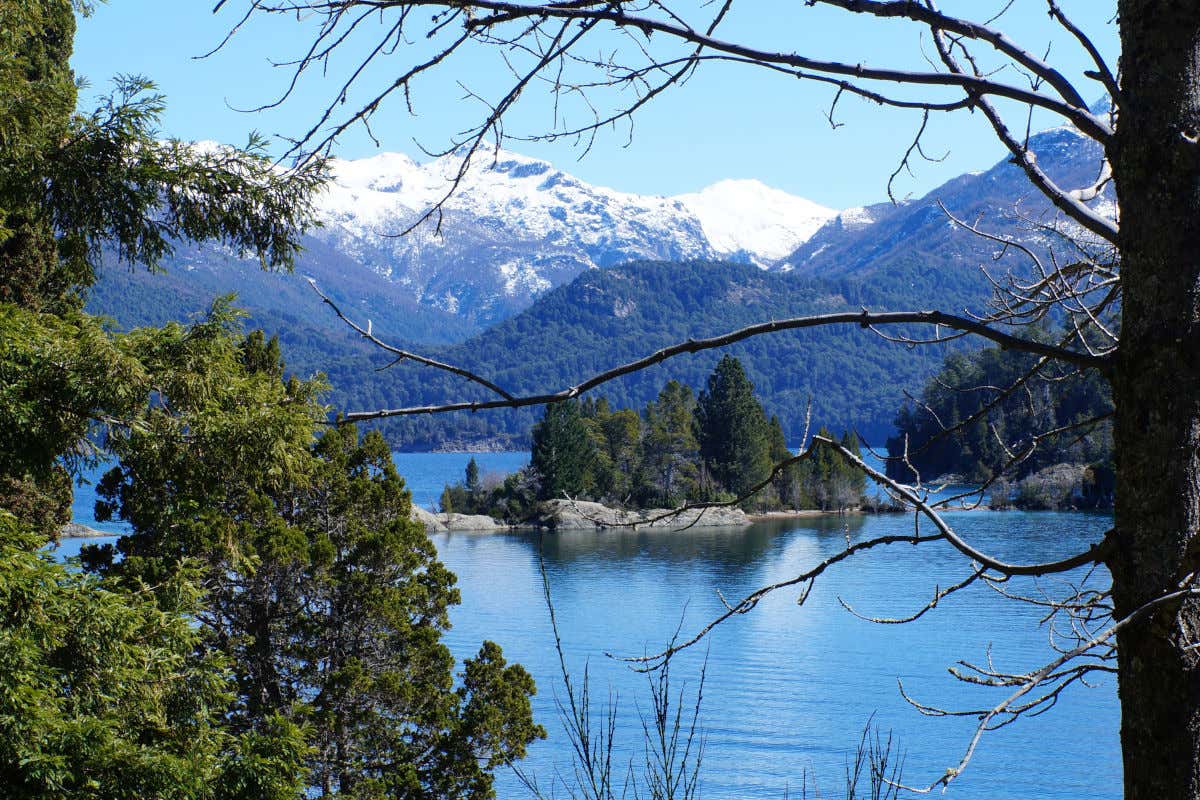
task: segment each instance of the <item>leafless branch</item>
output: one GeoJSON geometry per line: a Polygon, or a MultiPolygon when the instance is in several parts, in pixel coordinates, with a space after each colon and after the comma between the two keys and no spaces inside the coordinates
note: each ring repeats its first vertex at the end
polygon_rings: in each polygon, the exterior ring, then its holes
{"type": "MultiPolygon", "coordinates": [[[[1037,354],[1086,367],[1105,368],[1111,356],[1100,357],[1009,334],[969,318],[933,311],[864,312],[845,312],[799,317],[756,324],[714,337],[690,340],[663,348],[647,356],[602,372],[557,392],[484,401],[472,401],[348,413],[343,420],[348,423],[400,416],[498,408],[514,408],[555,403],[575,398],[592,389],[623,376],[637,372],[678,355],[718,348],[759,335],[839,324],[856,324],[862,327],[889,324],[926,324],[962,330],[998,343],[1003,347],[1037,354]]],[[[449,364],[438,367],[454,371],[449,364]]],[[[474,375],[475,382],[483,381],[474,375]]]]}
{"type": "Polygon", "coordinates": [[[378,338],[372,331],[369,320],[366,329],[348,318],[332,300],[320,290],[314,280],[309,279],[309,283],[313,290],[334,312],[343,322],[372,344],[396,357],[388,366],[392,366],[404,360],[408,360],[461,376],[469,381],[479,384],[509,401],[515,400],[513,395],[486,379],[466,369],[432,359],[391,345],[378,338]]]}

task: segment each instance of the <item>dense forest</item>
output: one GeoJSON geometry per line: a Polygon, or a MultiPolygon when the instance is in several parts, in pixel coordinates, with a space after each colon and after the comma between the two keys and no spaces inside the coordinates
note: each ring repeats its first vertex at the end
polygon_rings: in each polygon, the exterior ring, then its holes
{"type": "MultiPolygon", "coordinates": [[[[548,406],[531,431],[531,464],[523,471],[506,477],[482,476],[472,459],[462,482],[444,488],[440,503],[443,512],[486,514],[517,524],[534,516],[538,500],[565,498],[599,501],[620,508],[673,507],[692,502],[740,502],[746,508],[758,511],[786,508],[842,511],[864,504],[865,477],[832,450],[820,449],[813,456],[772,475],[775,466],[791,456],[778,417],[767,417],[738,358],[725,354],[708,377],[698,397],[685,385],[671,379],[642,410],[614,409],[606,398],[567,401],[548,406]]],[[[857,454],[859,444],[853,433],[843,433],[840,443],[857,454]]]]}
{"type": "Polygon", "coordinates": [[[992,505],[1002,507],[1012,503],[1024,508],[1111,507],[1114,476],[1111,422],[1112,400],[1109,388],[1099,375],[1041,367],[1036,356],[992,347],[973,352],[952,354],[920,393],[902,406],[895,419],[897,434],[887,440],[889,476],[905,481],[950,479],[989,484],[992,505]]]}
{"type": "MultiPolygon", "coordinates": [[[[474,336],[451,314],[380,301],[397,295],[384,279],[359,269],[341,278],[343,263],[313,240],[304,240],[315,249],[297,256],[337,303],[360,323],[372,322],[374,332],[390,342],[469,369],[518,394],[565,387],[599,371],[642,356],[656,348],[766,320],[868,307],[919,307],[929,271],[911,260],[891,264],[885,277],[823,279],[765,272],[751,265],[720,262],[640,262],[584,273],[572,282],[547,292],[525,311],[474,336]]],[[[87,308],[114,317],[123,328],[189,319],[231,288],[244,292],[236,302],[250,309],[250,323],[280,337],[290,372],[304,378],[323,372],[333,385],[328,400],[338,410],[391,408],[485,396],[461,379],[407,362],[377,372],[391,360],[352,332],[312,292],[300,276],[263,275],[250,265],[226,258],[220,267],[191,262],[198,254],[186,250],[165,265],[166,275],[144,277],[105,260],[106,279],[91,289],[87,308]],[[164,291],[156,292],[153,277],[162,278],[164,291]]],[[[915,392],[939,366],[945,347],[910,348],[884,342],[868,331],[838,327],[756,337],[728,349],[741,360],[769,415],[778,416],[789,442],[801,436],[809,400],[813,400],[813,419],[834,429],[855,429],[870,441],[880,441],[892,432],[892,417],[903,388],[915,392]]],[[[395,449],[406,450],[451,449],[476,446],[525,447],[538,412],[528,409],[392,420],[380,427],[395,449]]],[[[605,395],[618,407],[643,407],[669,379],[699,387],[720,358],[712,351],[678,358],[606,386],[605,395]]],[[[963,269],[938,276],[951,303],[963,307],[978,305],[985,294],[972,270],[963,269]]]]}
{"type": "MultiPolygon", "coordinates": [[[[916,271],[907,279],[882,287],[848,278],[831,281],[801,280],[739,264],[699,262],[644,262],[589,272],[543,296],[530,309],[461,344],[431,350],[440,359],[469,368],[516,394],[562,388],[604,370],[689,338],[710,336],[764,320],[869,307],[901,308],[916,303],[915,293],[926,277],[916,271]]],[[[810,399],[813,419],[833,429],[854,429],[869,440],[888,436],[903,387],[915,392],[936,369],[947,349],[935,346],[914,349],[885,342],[869,331],[841,326],[756,337],[726,349],[741,361],[769,416],[778,416],[786,438],[793,442],[801,436],[810,399]]],[[[334,384],[345,387],[334,402],[349,402],[354,409],[392,408],[461,399],[482,399],[487,395],[460,379],[406,362],[377,374],[370,367],[389,363],[383,352],[364,362],[360,356],[331,359],[322,365],[334,384]]],[[[389,421],[382,430],[399,449],[446,449],[482,441],[504,446],[524,445],[538,412],[523,409],[474,413],[470,415],[411,417],[389,421]]],[[[711,351],[681,357],[606,385],[604,393],[614,407],[639,408],[654,398],[668,380],[700,387],[721,356],[711,351]]],[[[947,301],[967,303],[978,296],[966,290],[947,301]]]]}

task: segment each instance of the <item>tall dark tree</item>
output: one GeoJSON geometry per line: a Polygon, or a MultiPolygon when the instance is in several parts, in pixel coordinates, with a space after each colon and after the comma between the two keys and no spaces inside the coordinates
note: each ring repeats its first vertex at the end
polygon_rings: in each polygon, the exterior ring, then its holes
{"type": "Polygon", "coordinates": [[[740,496],[765,479],[771,470],[769,427],[762,408],[754,396],[754,390],[739,361],[733,356],[726,355],[716,365],[697,401],[695,411],[696,438],[704,465],[721,488],[740,496]]]}
{"type": "Polygon", "coordinates": [[[597,456],[597,451],[581,412],[579,403],[574,400],[547,406],[544,417],[532,430],[531,463],[539,479],[539,498],[544,499],[556,499],[565,496],[576,497],[586,493],[593,487],[593,469],[597,456]]]}
{"type": "Polygon", "coordinates": [[[127,418],[144,399],[143,370],[126,359],[97,321],[80,312],[84,292],[92,283],[102,247],[110,249],[126,264],[155,267],[179,240],[218,240],[238,251],[254,253],[270,268],[289,268],[298,249],[298,233],[312,217],[310,196],[324,173],[319,163],[284,176],[277,173],[257,140],[249,150],[203,150],[160,136],[157,125],[165,103],[148,80],[119,78],[115,91],[90,113],[75,113],[76,83],[68,64],[76,24],[72,0],[32,0],[0,4],[0,165],[0,301],[5,349],[0,354],[6,412],[0,414],[0,441],[6,444],[0,467],[0,503],[34,524],[52,528],[65,521],[71,492],[61,457],[77,455],[87,429],[96,420],[127,418]]]}
{"type": "Polygon", "coordinates": [[[473,456],[469,461],[465,469],[465,487],[469,493],[474,494],[478,493],[481,489],[479,466],[473,456]]]}
{"type": "Polygon", "coordinates": [[[204,336],[184,346],[167,330],[120,337],[80,310],[102,246],[112,248],[128,263],[153,266],[177,239],[215,239],[258,254],[271,266],[290,265],[320,169],[282,178],[262,156],[231,150],[208,156],[178,142],[162,142],[155,126],[163,105],[146,82],[129,78],[92,114],[75,114],[76,83],[68,65],[76,25],[71,0],[4,1],[0,8],[0,565],[0,785],[13,798],[79,798],[178,797],[186,800],[287,799],[303,792],[305,743],[300,724],[267,714],[253,731],[230,727],[227,712],[235,693],[224,657],[205,647],[195,621],[203,602],[190,567],[158,581],[158,597],[53,564],[42,549],[68,517],[71,495],[70,471],[104,444],[107,433],[141,427],[160,387],[177,379],[179,365],[163,352],[188,350],[194,366],[206,360],[204,336]]]}
{"type": "MultiPolygon", "coordinates": [[[[378,431],[359,439],[354,427],[334,428],[315,440],[316,423],[324,416],[315,396],[321,385],[284,377],[275,344],[256,335],[241,337],[226,317],[178,329],[177,348],[204,348],[206,370],[162,384],[160,400],[142,426],[115,437],[110,447],[121,463],[102,480],[103,510],[127,521],[133,529],[112,547],[91,550],[85,558],[91,567],[130,586],[155,586],[198,563],[207,603],[195,613],[208,646],[227,657],[239,690],[227,716],[237,730],[257,731],[280,717],[305,730],[310,793],[350,798],[401,797],[489,797],[495,767],[522,757],[528,742],[544,733],[533,722],[529,699],[535,688],[524,668],[506,663],[498,646],[487,641],[463,666],[464,684],[455,688],[455,661],[440,637],[449,627],[448,610],[459,601],[454,576],[439,562],[422,524],[411,519],[411,498],[378,431]]],[[[163,357],[189,360],[164,348],[163,357]]]]}

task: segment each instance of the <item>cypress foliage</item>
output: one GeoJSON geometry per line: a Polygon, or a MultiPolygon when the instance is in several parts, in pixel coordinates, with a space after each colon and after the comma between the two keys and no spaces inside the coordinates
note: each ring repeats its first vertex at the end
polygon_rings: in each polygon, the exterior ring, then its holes
{"type": "Polygon", "coordinates": [[[531,465],[539,478],[539,499],[561,498],[564,494],[575,497],[588,493],[593,484],[592,468],[598,453],[581,412],[580,404],[574,400],[547,405],[543,419],[532,429],[531,465]]]}
{"type": "Polygon", "coordinates": [[[762,408],[754,396],[754,389],[737,357],[725,355],[707,380],[706,387],[699,396],[695,411],[695,429],[701,457],[705,467],[717,485],[736,495],[742,494],[767,477],[771,467],[769,426],[762,408]]]}

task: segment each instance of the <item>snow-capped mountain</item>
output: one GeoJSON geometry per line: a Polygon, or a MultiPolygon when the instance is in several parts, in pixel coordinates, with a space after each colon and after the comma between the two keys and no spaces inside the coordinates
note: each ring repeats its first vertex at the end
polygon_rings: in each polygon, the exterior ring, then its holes
{"type": "Polygon", "coordinates": [[[723,259],[749,262],[765,269],[788,269],[785,259],[837,212],[751,180],[723,181],[696,193],[670,197],[643,196],[590,185],[542,161],[504,151],[478,152],[441,211],[406,235],[398,235],[448,195],[462,162],[456,154],[420,164],[403,154],[385,153],[365,159],[333,162],[334,180],[318,203],[326,226],[316,234],[326,245],[401,286],[417,302],[484,324],[511,316],[550,288],[568,282],[586,269],[606,267],[637,259],[723,259]]]}
{"type": "Polygon", "coordinates": [[[739,256],[763,268],[776,267],[785,270],[789,268],[783,261],[838,212],[807,200],[767,186],[756,180],[723,180],[696,193],[679,195],[674,198],[697,218],[711,247],[724,258],[739,256]]]}
{"type": "MultiPolygon", "coordinates": [[[[797,277],[853,277],[858,280],[927,286],[932,293],[945,292],[950,285],[975,286],[974,292],[983,299],[989,296],[990,286],[980,271],[981,266],[998,276],[1011,269],[1021,273],[1031,266],[1018,250],[987,241],[952,222],[946,211],[991,233],[1012,238],[1044,254],[1071,248],[1060,237],[1050,235],[1043,229],[1061,216],[1008,158],[983,171],[963,173],[923,196],[894,205],[887,202],[838,213],[786,258],[797,277]]],[[[1040,165],[1061,187],[1083,187],[1094,183],[1102,158],[1099,145],[1070,126],[1062,126],[1037,133],[1029,140],[1040,165]]],[[[1117,213],[1112,184],[1088,205],[1099,214],[1112,217],[1117,213]]],[[[1063,229],[1085,242],[1089,235],[1063,222],[1063,229]]]]}

